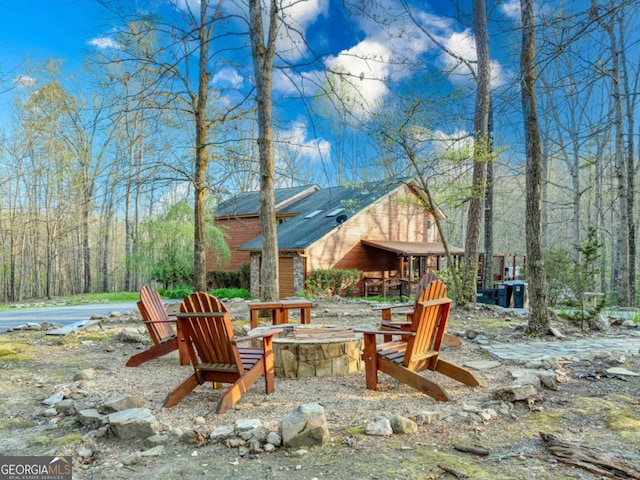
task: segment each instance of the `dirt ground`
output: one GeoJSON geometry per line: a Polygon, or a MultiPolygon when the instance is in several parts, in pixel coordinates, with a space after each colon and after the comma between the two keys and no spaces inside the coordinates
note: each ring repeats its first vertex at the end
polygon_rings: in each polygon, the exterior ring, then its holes
{"type": "MultiPolygon", "coordinates": [[[[440,403],[382,374],[380,391],[366,391],[363,371],[334,377],[294,379],[276,377],[276,393],[266,396],[260,379],[230,411],[220,416],[214,412],[219,392],[201,385],[175,408],[161,408],[166,394],[191,372],[191,366],[179,366],[176,352],[131,369],[124,366],[129,356],[140,351],[135,344],[119,342],[118,332],[125,330],[146,333],[136,315],[111,318],[62,338],[35,331],[0,334],[0,455],[73,455],[74,479],[193,479],[206,477],[244,479],[435,479],[456,478],[489,479],[592,479],[604,476],[558,461],[538,435],[542,431],[584,447],[594,459],[608,454],[640,467],[640,378],[601,375],[614,364],[640,373],[640,356],[620,354],[552,365],[561,381],[557,390],[542,389],[536,402],[503,402],[495,398],[494,390],[512,383],[514,365],[503,364],[497,368],[476,372],[483,386],[471,388],[432,372],[425,373],[446,387],[452,401],[440,403]],[[305,453],[281,447],[272,453],[240,456],[239,451],[220,444],[169,439],[161,456],[141,457],[138,453],[153,447],[145,441],[123,441],[109,434],[79,424],[74,414],[47,415],[42,400],[62,389],[73,397],[77,411],[131,395],[140,397],[166,430],[198,431],[203,439],[217,426],[233,426],[236,419],[259,419],[265,427],[276,431],[284,414],[307,402],[324,405],[331,437],[326,446],[311,448],[305,453]],[[422,424],[414,435],[366,436],[363,425],[381,415],[400,415],[415,418],[422,412],[438,412],[438,418],[430,424],[422,424]],[[73,381],[75,373],[90,368],[97,370],[93,379],[73,381]],[[498,416],[484,421],[474,413],[480,409],[494,409],[498,416]],[[489,455],[477,455],[460,450],[460,446],[486,449],[489,455]]],[[[528,341],[523,329],[527,317],[481,305],[465,310],[453,309],[448,331],[463,337],[463,346],[442,348],[441,357],[458,365],[471,360],[490,359],[477,342],[503,343],[528,341]]],[[[377,325],[379,315],[368,301],[314,301],[312,324],[377,325]]],[[[248,310],[244,301],[227,301],[238,330],[248,319],[248,310]]],[[[579,330],[565,322],[554,320],[553,324],[568,338],[600,335],[579,330]]]]}

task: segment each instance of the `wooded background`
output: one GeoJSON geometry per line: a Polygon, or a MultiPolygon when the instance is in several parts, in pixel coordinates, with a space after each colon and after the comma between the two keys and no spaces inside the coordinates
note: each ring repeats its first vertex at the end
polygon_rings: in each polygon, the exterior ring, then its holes
{"type": "MultiPolygon", "coordinates": [[[[261,174],[254,84],[224,88],[211,87],[211,76],[227,67],[242,69],[241,59],[251,58],[248,7],[226,10],[221,3],[202,1],[199,12],[176,7],[163,15],[130,10],[124,2],[104,2],[111,14],[117,48],[87,53],[85,72],[69,75],[59,59],[6,74],[2,96],[12,102],[0,139],[0,299],[5,302],[86,292],[133,291],[178,269],[186,279],[194,274],[194,256],[205,244],[222,266],[229,255],[212,220],[216,202],[235,192],[259,189],[261,174]],[[233,56],[223,44],[231,36],[236,44],[233,56]],[[203,202],[194,209],[194,193],[203,202]],[[202,214],[204,228],[195,221],[202,214]]],[[[469,239],[470,205],[476,199],[491,228],[473,227],[480,252],[489,244],[494,253],[525,254],[527,160],[521,94],[521,21],[506,22],[497,16],[498,7],[518,2],[452,2],[454,20],[473,34],[486,27],[486,40],[504,68],[516,72],[507,81],[491,83],[486,144],[479,141],[477,93],[482,91],[481,48],[469,59],[451,50],[422,24],[411,1],[397,3],[415,31],[434,41],[453,63],[436,70],[432,56],[425,56],[419,65],[398,57],[390,60],[412,72],[402,84],[391,84],[382,104],[373,109],[357,94],[360,77],[325,61],[336,52],[319,53],[298,63],[276,51],[275,67],[293,77],[313,63],[317,72],[314,92],[302,89],[274,95],[275,187],[309,184],[332,185],[419,176],[447,217],[442,234],[451,245],[464,246],[469,239]],[[295,122],[286,114],[293,96],[301,104],[315,141],[303,144],[285,133],[295,122]],[[474,175],[479,162],[490,170],[480,178],[489,191],[479,196],[474,175]],[[309,161],[309,148],[325,155],[322,162],[309,161]],[[472,83],[454,84],[451,76],[468,75],[472,83]],[[330,139],[330,155],[319,139],[330,139]],[[484,19],[470,7],[483,7],[484,19]],[[491,239],[480,240],[487,230],[491,239]]],[[[575,285],[577,268],[587,269],[580,289],[604,292],[611,303],[636,305],[635,285],[638,207],[635,192],[640,151],[637,104],[640,75],[638,51],[640,10],[637,1],[541,2],[536,6],[535,82],[541,151],[541,226],[545,266],[551,282],[572,271],[575,285]]],[[[390,24],[375,1],[340,4],[350,15],[375,18],[384,29],[390,24]]],[[[280,33],[295,31],[292,20],[281,14],[280,33]]]]}

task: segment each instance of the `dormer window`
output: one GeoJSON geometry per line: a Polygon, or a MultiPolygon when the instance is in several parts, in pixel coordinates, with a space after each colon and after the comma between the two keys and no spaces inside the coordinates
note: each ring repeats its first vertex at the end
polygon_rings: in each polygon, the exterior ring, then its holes
{"type": "Polygon", "coordinates": [[[314,217],[322,212],[322,210],[316,210],[308,214],[303,218],[308,219],[309,219],[314,217]]]}

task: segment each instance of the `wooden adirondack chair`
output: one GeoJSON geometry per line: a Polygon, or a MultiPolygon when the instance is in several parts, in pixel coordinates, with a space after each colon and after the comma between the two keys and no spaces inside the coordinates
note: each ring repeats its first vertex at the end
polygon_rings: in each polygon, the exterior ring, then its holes
{"type": "Polygon", "coordinates": [[[167,312],[161,299],[157,291],[149,286],[142,286],[140,293],[140,300],[137,304],[145,325],[154,344],[153,346],[148,349],[133,356],[127,361],[126,366],[131,367],[136,367],[145,362],[165,355],[177,349],[179,350],[181,366],[190,363],[182,335],[173,327],[177,320],[175,316],[171,317],[167,312]]]}
{"type": "Polygon", "coordinates": [[[252,335],[235,340],[229,312],[223,303],[213,296],[200,292],[187,296],[181,304],[178,319],[181,330],[184,335],[191,363],[194,369],[194,373],[177,386],[166,398],[164,407],[172,407],[176,405],[198,386],[208,381],[212,382],[214,389],[220,387],[219,383],[229,383],[233,384],[223,394],[217,406],[217,412],[221,414],[233,407],[252,384],[264,375],[266,395],[274,391],[274,378],[272,337],[283,330],[277,329],[261,335],[252,335]],[[237,342],[256,339],[262,338],[262,348],[238,348],[237,342]]]}
{"type": "MultiPolygon", "coordinates": [[[[414,312],[418,303],[424,301],[447,297],[446,286],[438,278],[435,274],[429,272],[421,277],[416,286],[416,292],[414,304],[409,310],[406,304],[400,304],[380,307],[375,309],[381,310],[382,318],[380,325],[381,330],[387,330],[393,332],[399,331],[410,328],[414,312]],[[405,309],[398,313],[406,315],[406,321],[402,322],[392,321],[392,309],[400,307],[405,309]]],[[[460,346],[462,342],[457,336],[445,333],[443,339],[443,343],[453,346],[460,346]]],[[[384,342],[392,341],[392,334],[384,334],[384,342]]]]}
{"type": "Polygon", "coordinates": [[[376,335],[385,335],[387,331],[360,330],[364,336],[364,351],[363,356],[365,363],[366,389],[378,390],[378,371],[385,373],[410,386],[440,401],[448,401],[449,397],[445,390],[438,384],[417,373],[426,369],[438,372],[470,386],[478,386],[479,382],[470,371],[440,359],[439,354],[452,301],[448,297],[418,302],[416,306],[410,328],[396,333],[402,336],[404,340],[387,342],[376,344],[376,335]]]}

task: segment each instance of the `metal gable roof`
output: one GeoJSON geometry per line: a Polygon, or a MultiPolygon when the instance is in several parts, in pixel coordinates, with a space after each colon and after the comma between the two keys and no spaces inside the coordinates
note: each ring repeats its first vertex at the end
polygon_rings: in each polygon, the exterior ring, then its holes
{"type": "MultiPolygon", "coordinates": [[[[356,187],[334,187],[321,189],[284,208],[279,212],[299,212],[297,215],[278,225],[277,230],[278,246],[279,250],[300,250],[305,249],[335,228],[339,227],[338,218],[342,215],[346,215],[347,219],[370,205],[401,185],[401,182],[390,183],[386,181],[366,184],[356,187]]],[[[242,250],[261,250],[262,245],[261,237],[257,237],[238,248],[242,250]]]]}
{"type": "MultiPolygon", "coordinates": [[[[259,191],[247,192],[239,194],[219,204],[216,210],[215,217],[251,216],[258,216],[259,212],[259,191]]],[[[320,187],[316,185],[306,185],[302,186],[276,189],[275,194],[276,211],[282,211],[278,207],[282,205],[288,206],[288,201],[312,192],[320,187]]]]}

